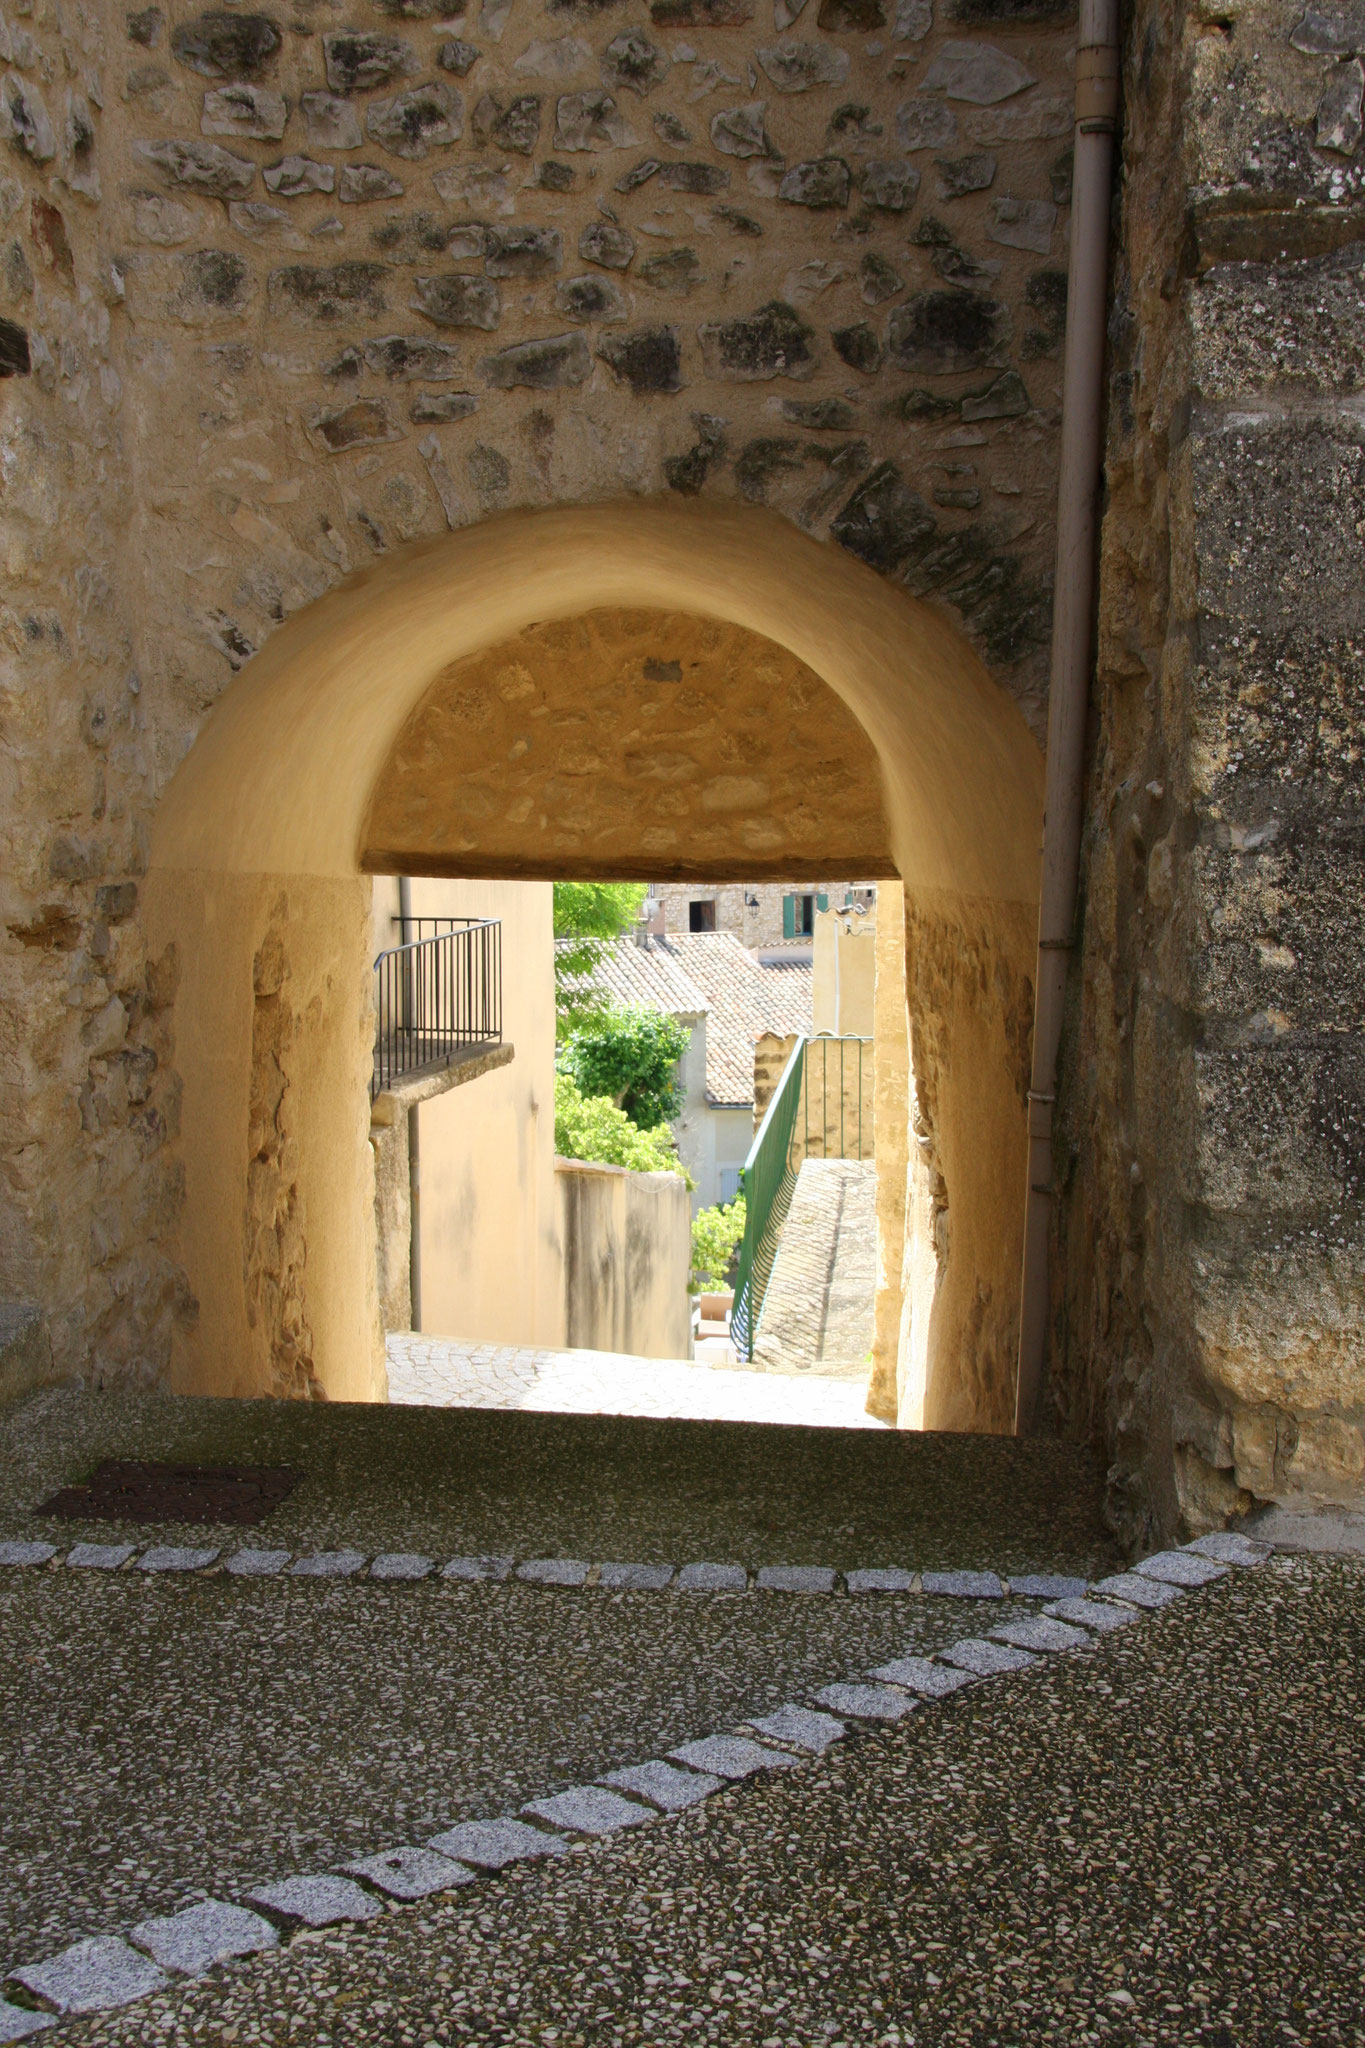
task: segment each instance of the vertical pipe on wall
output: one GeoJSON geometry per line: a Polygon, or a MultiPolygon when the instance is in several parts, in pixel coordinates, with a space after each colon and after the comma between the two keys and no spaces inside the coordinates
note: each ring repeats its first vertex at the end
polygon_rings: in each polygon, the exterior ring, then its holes
{"type": "MultiPolygon", "coordinates": [[[[421,1314],[420,1153],[419,1108],[415,1104],[407,1111],[410,1226],[409,1259],[410,1294],[410,1327],[415,1332],[421,1332],[421,1314]]],[[[413,921],[410,877],[399,877],[400,941],[405,947],[412,941],[413,921]]],[[[415,1027],[410,994],[406,1021],[410,1030],[415,1027]]],[[[404,955],[405,962],[410,963],[411,955],[404,955]]]]}
{"type": "Polygon", "coordinates": [[[1119,95],[1118,0],[1081,0],[1077,56],[1072,208],[1040,907],[1028,1137],[1029,1141],[1015,1427],[1020,1435],[1034,1427],[1045,1359],[1049,1302],[1048,1256],[1053,1196],[1053,1112],[1067,973],[1074,936],[1082,817],[1084,746],[1092,649],[1098,508],[1102,458],[1103,379],[1112,170],[1119,95]]]}

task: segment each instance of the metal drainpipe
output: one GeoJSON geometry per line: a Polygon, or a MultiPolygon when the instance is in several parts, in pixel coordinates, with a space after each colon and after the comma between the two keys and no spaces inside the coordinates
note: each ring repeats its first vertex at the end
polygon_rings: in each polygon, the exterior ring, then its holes
{"type": "Polygon", "coordinates": [[[1034,1428],[1044,1366],[1049,1305],[1048,1255],[1053,1195],[1053,1113],[1066,981],[1074,937],[1082,815],[1084,751],[1095,595],[1111,189],[1119,97],[1119,0],[1081,0],[1076,72],[1073,188],[1041,885],[1031,1088],[1029,1092],[1029,1161],[1023,1256],[1015,1431],[1022,1435],[1034,1428]]]}
{"type": "MultiPolygon", "coordinates": [[[[410,1326],[415,1333],[421,1331],[422,1285],[420,1218],[420,1144],[418,1107],[414,1104],[407,1113],[408,1161],[410,1216],[409,1266],[410,1270],[410,1326]]],[[[399,877],[400,936],[404,946],[411,942],[412,931],[411,878],[399,877]]]]}

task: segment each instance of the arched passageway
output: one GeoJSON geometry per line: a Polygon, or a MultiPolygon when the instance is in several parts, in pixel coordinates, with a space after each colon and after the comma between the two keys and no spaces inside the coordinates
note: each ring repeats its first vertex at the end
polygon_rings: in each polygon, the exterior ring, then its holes
{"type": "Polygon", "coordinates": [[[873,854],[904,881],[913,1059],[914,1322],[904,1346],[918,1361],[928,1426],[1005,1428],[1011,1408],[1042,765],[1019,711],[947,620],[847,557],[760,510],[630,503],[511,515],[396,554],[295,616],[239,676],[173,780],[157,819],[147,906],[155,943],[176,945],[175,1059],[182,1081],[183,1200],[175,1248],[200,1309],[172,1364],[178,1389],[236,1394],[291,1391],[370,1399],[383,1391],[364,1107],[370,1036],[367,869],[482,874],[801,872],[805,859],[862,873],[873,854]],[[663,749],[640,744],[651,691],[706,658],[712,669],[695,717],[720,740],[752,735],[733,760],[695,744],[678,784],[649,770],[663,749]],[[553,719],[582,721],[577,761],[563,733],[548,774],[533,787],[508,735],[529,692],[553,719]],[[602,717],[603,634],[621,656],[602,717]],[[762,730],[765,688],[785,712],[762,730]],[[873,755],[880,802],[869,817],[873,755]],[[482,720],[490,683],[499,709],[482,720]]]}

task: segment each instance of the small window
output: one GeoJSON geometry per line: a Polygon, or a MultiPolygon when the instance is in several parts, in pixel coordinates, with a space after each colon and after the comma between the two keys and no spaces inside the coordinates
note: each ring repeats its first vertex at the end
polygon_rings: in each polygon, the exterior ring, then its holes
{"type": "Polygon", "coordinates": [[[714,932],[716,928],[716,905],[714,900],[694,900],[689,903],[689,930],[694,933],[701,932],[714,932]]]}
{"type": "Polygon", "coordinates": [[[813,894],[785,896],[783,900],[783,931],[786,938],[813,936],[815,901],[813,894]]]}
{"type": "Polygon", "coordinates": [[[740,1194],[740,1177],[742,1169],[739,1165],[718,1167],[719,1201],[722,1205],[732,1203],[740,1194]]]}

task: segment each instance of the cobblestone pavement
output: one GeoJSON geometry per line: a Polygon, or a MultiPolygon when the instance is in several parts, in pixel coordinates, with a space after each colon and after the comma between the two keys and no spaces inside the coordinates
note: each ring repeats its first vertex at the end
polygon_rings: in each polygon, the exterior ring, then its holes
{"type": "Polygon", "coordinates": [[[809,1159],[801,1165],[763,1305],[754,1362],[763,1372],[801,1375],[806,1386],[806,1375],[830,1375],[866,1387],[873,1338],[876,1268],[875,1168],[870,1161],[809,1159]]]}
{"type": "Polygon", "coordinates": [[[507,2048],[695,2048],[930,2048],[1102,2043],[1117,2048],[1358,2048],[1365,2038],[1360,1992],[1365,1920],[1358,1851],[1365,1823],[1365,1569],[1356,1561],[1280,1557],[1261,1570],[1236,1573],[1086,1650],[956,1694],[809,1762],[733,1787],[686,1813],[345,1929],[336,1927],[100,2019],[65,2021],[59,2038],[91,2048],[201,2043],[507,2044],[507,2048]]]}
{"type": "Polygon", "coordinates": [[[864,1412],[866,1366],[857,1382],[821,1377],[775,1387],[765,1374],[681,1361],[664,1361],[589,1350],[547,1350],[467,1343],[459,1340],[404,1333],[388,1337],[390,1401],[402,1404],[798,1425],[881,1430],[887,1426],[864,1412]]]}

